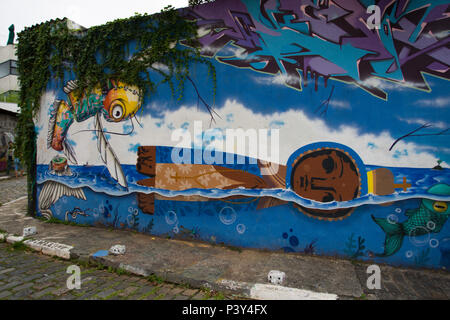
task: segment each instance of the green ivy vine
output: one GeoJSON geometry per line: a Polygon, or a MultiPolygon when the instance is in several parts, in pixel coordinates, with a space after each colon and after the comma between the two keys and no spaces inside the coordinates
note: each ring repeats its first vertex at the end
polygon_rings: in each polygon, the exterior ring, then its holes
{"type": "Polygon", "coordinates": [[[19,80],[21,88],[19,102],[20,111],[16,128],[15,155],[20,158],[27,168],[29,203],[29,214],[33,214],[35,209],[36,148],[36,134],[33,119],[39,111],[41,97],[51,79],[63,82],[66,74],[71,74],[78,82],[77,95],[92,89],[97,85],[104,83],[109,79],[115,79],[139,87],[144,95],[154,93],[161,84],[168,84],[174,96],[182,98],[185,82],[189,77],[189,67],[196,63],[201,63],[207,65],[215,96],[216,84],[215,68],[209,60],[201,56],[198,49],[190,47],[182,47],[177,44],[182,40],[194,39],[197,34],[197,28],[194,21],[183,19],[173,7],[169,6],[155,15],[137,14],[127,19],[121,19],[84,30],[69,30],[67,19],[54,20],[28,28],[18,34],[18,44],[17,49],[19,80]],[[153,71],[160,76],[155,77],[153,71]],[[158,67],[164,64],[164,68],[158,67]]]}

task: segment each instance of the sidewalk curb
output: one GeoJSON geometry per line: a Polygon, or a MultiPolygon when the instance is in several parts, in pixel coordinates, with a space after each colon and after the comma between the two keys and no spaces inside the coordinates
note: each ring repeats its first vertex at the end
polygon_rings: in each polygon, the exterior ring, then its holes
{"type": "Polygon", "coordinates": [[[71,258],[70,251],[74,247],[54,242],[29,238],[22,236],[17,236],[9,234],[0,233],[0,241],[5,241],[10,244],[21,242],[27,247],[33,250],[49,256],[55,256],[63,259],[70,260],[71,258]]]}

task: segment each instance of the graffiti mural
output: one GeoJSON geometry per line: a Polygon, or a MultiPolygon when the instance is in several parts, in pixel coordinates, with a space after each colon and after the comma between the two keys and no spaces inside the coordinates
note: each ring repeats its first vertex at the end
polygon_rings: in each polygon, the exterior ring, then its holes
{"type": "Polygon", "coordinates": [[[184,12],[186,16],[195,20],[202,30],[198,43],[190,43],[200,47],[206,56],[215,56],[221,62],[241,68],[249,68],[255,71],[284,76],[286,86],[301,90],[303,86],[307,86],[310,78],[314,81],[317,89],[319,78],[323,78],[326,87],[329,78],[355,85],[382,99],[387,99],[387,93],[378,86],[380,79],[393,82],[397,85],[408,86],[421,90],[430,91],[430,86],[422,74],[425,73],[448,79],[450,75],[449,67],[450,63],[448,29],[448,4],[445,0],[439,1],[376,1],[382,13],[378,29],[371,31],[366,22],[370,16],[366,8],[376,2],[355,0],[332,0],[326,1],[304,0],[278,0],[244,1],[227,1],[227,10],[214,10],[213,6],[199,6],[184,12]],[[218,54],[225,46],[229,46],[229,55],[218,54]]]}
{"type": "MultiPolygon", "coordinates": [[[[220,0],[179,11],[185,18],[194,20],[199,27],[198,40],[179,43],[180,48],[195,45],[217,70],[217,95],[210,97],[211,85],[201,80],[208,78],[208,69],[194,64],[181,100],[173,99],[169,84],[162,84],[156,93],[145,97],[139,89],[112,79],[83,94],[76,94],[77,80],[69,73],[63,83],[51,79],[41,101],[42,108],[35,118],[37,137],[37,213],[49,219],[136,231],[158,236],[304,254],[325,255],[407,266],[449,268],[450,148],[448,142],[450,112],[448,39],[450,3],[445,1],[281,0],[220,0]],[[366,9],[375,3],[380,9],[380,28],[370,28],[367,21],[371,15],[366,9]]],[[[137,53],[130,46],[130,55],[137,53]]]]}

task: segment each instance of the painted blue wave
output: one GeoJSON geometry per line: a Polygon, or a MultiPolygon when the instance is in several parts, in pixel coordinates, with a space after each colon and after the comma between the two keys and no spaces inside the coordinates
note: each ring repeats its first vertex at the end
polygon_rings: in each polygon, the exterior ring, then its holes
{"type": "MultiPolygon", "coordinates": [[[[192,189],[177,191],[146,187],[138,185],[137,181],[148,178],[148,177],[137,172],[135,165],[122,165],[128,184],[128,188],[124,188],[112,179],[106,167],[102,166],[71,166],[72,176],[59,176],[50,173],[47,165],[37,165],[37,183],[41,184],[47,181],[55,181],[74,188],[80,188],[87,187],[94,191],[116,196],[122,196],[137,192],[150,194],[155,193],[165,197],[188,196],[200,196],[217,199],[233,196],[262,197],[273,197],[288,202],[292,202],[304,207],[325,210],[356,207],[364,205],[382,204],[416,198],[425,198],[437,201],[450,201],[450,196],[432,195],[426,192],[430,187],[438,183],[450,184],[450,178],[449,169],[440,170],[407,168],[389,168],[393,173],[396,181],[401,181],[405,176],[412,185],[406,192],[399,190],[391,195],[379,196],[367,194],[350,201],[323,203],[301,197],[291,190],[287,189],[251,189],[239,188],[227,190],[219,189],[192,189]]],[[[367,170],[372,170],[380,167],[374,166],[367,166],[367,170]]]]}

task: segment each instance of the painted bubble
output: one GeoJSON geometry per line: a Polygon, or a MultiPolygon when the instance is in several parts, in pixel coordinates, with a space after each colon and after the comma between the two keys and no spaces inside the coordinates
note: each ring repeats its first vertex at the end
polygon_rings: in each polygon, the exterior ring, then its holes
{"type": "Polygon", "coordinates": [[[173,211],[167,211],[165,215],[165,219],[166,223],[170,225],[174,224],[178,221],[177,214],[173,211]]]}
{"type": "Polygon", "coordinates": [[[434,238],[432,238],[431,240],[430,238],[429,244],[431,248],[437,248],[439,245],[439,240],[438,240],[434,238]]]}
{"type": "Polygon", "coordinates": [[[394,214],[390,214],[387,218],[387,220],[390,224],[394,224],[398,223],[398,216],[394,214]]]}
{"type": "Polygon", "coordinates": [[[226,207],[222,208],[219,214],[219,218],[222,223],[226,225],[230,225],[234,223],[236,221],[237,215],[234,209],[230,207],[226,207]]]}
{"type": "Polygon", "coordinates": [[[236,227],[237,232],[240,234],[246,233],[245,232],[246,230],[246,226],[243,224],[238,224],[236,227]]]}
{"type": "Polygon", "coordinates": [[[296,236],[292,236],[289,238],[289,242],[292,247],[295,247],[299,245],[299,241],[297,237],[296,236]]]}
{"type": "Polygon", "coordinates": [[[127,218],[127,223],[129,227],[130,225],[130,227],[134,226],[135,220],[134,216],[132,215],[128,215],[127,218]]]}

